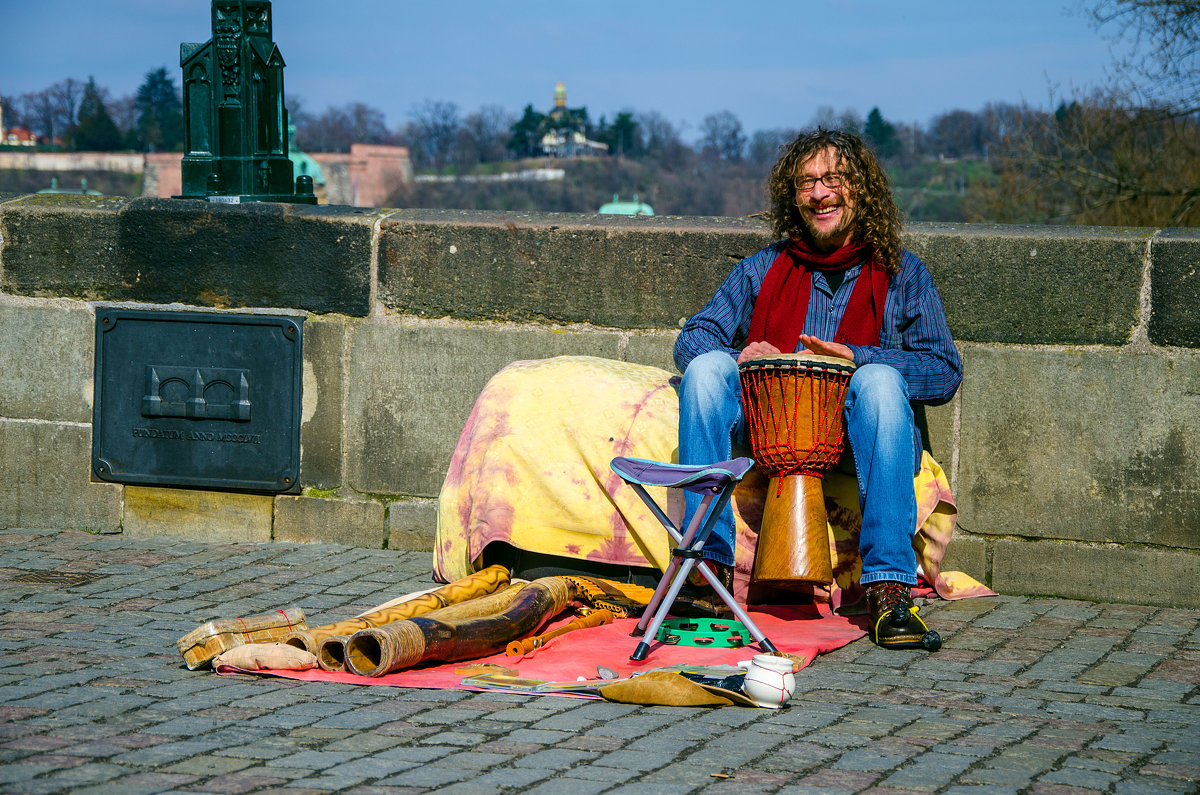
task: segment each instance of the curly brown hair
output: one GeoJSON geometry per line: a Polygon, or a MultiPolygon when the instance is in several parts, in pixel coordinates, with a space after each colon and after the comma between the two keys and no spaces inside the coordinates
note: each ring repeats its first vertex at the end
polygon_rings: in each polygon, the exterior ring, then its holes
{"type": "Polygon", "coordinates": [[[871,149],[856,135],[843,131],[818,128],[800,134],[790,143],[774,166],[767,183],[768,208],[765,213],[771,222],[775,234],[780,237],[809,236],[797,207],[795,178],[801,165],[822,151],[832,148],[842,164],[841,170],[847,178],[845,190],[855,203],[854,239],[871,244],[878,261],[892,274],[898,273],[902,251],[900,241],[901,217],[892,195],[887,177],[871,149]]]}

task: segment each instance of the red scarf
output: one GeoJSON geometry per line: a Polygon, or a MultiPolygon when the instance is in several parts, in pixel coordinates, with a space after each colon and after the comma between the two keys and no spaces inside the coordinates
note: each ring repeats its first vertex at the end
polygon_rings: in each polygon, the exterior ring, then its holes
{"type": "MultiPolygon", "coordinates": [[[[829,254],[823,254],[812,249],[805,240],[793,237],[781,251],[765,276],[752,314],[748,342],[767,341],[784,353],[795,351],[808,313],[813,271],[845,271],[862,261],[872,249],[865,243],[847,245],[829,254]]],[[[887,270],[872,257],[857,278],[833,342],[864,346],[877,346],[880,340],[884,308],[889,280],[887,270]]]]}

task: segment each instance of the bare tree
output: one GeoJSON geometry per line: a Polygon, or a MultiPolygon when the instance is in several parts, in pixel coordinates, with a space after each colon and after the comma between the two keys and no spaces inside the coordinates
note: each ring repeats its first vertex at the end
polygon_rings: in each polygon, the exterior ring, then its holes
{"type": "Polygon", "coordinates": [[[84,95],[85,84],[73,78],[68,78],[51,86],[48,90],[56,106],[61,130],[66,130],[73,126],[77,120],[79,107],[84,95]]]}
{"type": "Polygon", "coordinates": [[[658,111],[650,111],[637,113],[637,119],[645,138],[645,156],[655,160],[664,167],[670,169],[682,168],[693,154],[691,149],[683,142],[681,130],[658,111]]]}
{"type": "Polygon", "coordinates": [[[1160,107],[1136,107],[1125,96],[1099,91],[1087,97],[1060,105],[1054,114],[1027,112],[1024,126],[1006,136],[994,161],[998,177],[993,187],[978,186],[970,203],[978,209],[976,214],[1007,222],[1075,223],[1128,226],[1177,226],[1200,225],[1200,118],[1164,113],[1160,107]]]}
{"type": "Polygon", "coordinates": [[[127,136],[136,127],[138,119],[138,111],[135,99],[131,94],[126,96],[108,100],[106,104],[110,115],[120,131],[127,136]]]}
{"type": "Polygon", "coordinates": [[[1132,45],[1131,53],[1120,58],[1116,64],[1121,80],[1116,87],[1120,92],[1141,96],[1147,105],[1153,105],[1183,115],[1200,111],[1200,3],[1195,0],[1093,0],[1083,5],[1090,7],[1090,15],[1099,29],[1117,29],[1116,40],[1132,45]]]}
{"type": "Polygon", "coordinates": [[[22,117],[32,132],[51,141],[63,130],[60,120],[57,102],[48,88],[41,91],[22,94],[18,99],[18,103],[22,117]]]}
{"type": "Polygon", "coordinates": [[[6,128],[23,127],[28,126],[24,120],[18,101],[16,98],[5,95],[0,97],[0,114],[3,118],[6,128]]]}
{"type": "Polygon", "coordinates": [[[982,117],[976,113],[964,110],[954,110],[936,117],[933,121],[931,132],[939,153],[955,157],[982,155],[984,143],[984,126],[982,117]]]}
{"type": "Polygon", "coordinates": [[[1114,81],[1069,103],[1062,103],[1052,116],[1028,117],[1010,126],[1015,130],[1004,137],[995,190],[1005,192],[990,198],[997,220],[1024,220],[1042,213],[1045,220],[1097,224],[1160,226],[1200,225],[1200,3],[1195,0],[1089,0],[1084,4],[1099,27],[1121,26],[1116,39],[1132,45],[1131,53],[1118,61],[1114,81]]]}
{"type": "Polygon", "coordinates": [[[853,108],[845,108],[839,114],[832,106],[824,105],[817,108],[810,122],[809,126],[813,128],[821,128],[833,130],[842,130],[856,134],[862,131],[864,123],[862,116],[853,108]]]}
{"type": "Polygon", "coordinates": [[[753,162],[762,165],[773,164],[780,155],[781,149],[794,139],[798,133],[794,130],[788,129],[757,130],[751,137],[749,147],[749,159],[753,162]]]}
{"type": "Polygon", "coordinates": [[[450,102],[427,100],[413,108],[410,114],[413,118],[405,127],[404,136],[415,164],[420,167],[439,170],[450,162],[461,124],[457,104],[450,102]]]}
{"type": "Polygon", "coordinates": [[[746,138],[740,121],[731,111],[725,110],[707,116],[702,120],[700,145],[703,151],[720,159],[732,162],[738,162],[742,159],[746,144],[746,138]]]}
{"type": "Polygon", "coordinates": [[[306,103],[302,95],[289,93],[286,98],[286,112],[289,125],[295,127],[297,136],[302,128],[312,121],[312,116],[307,112],[306,103]]]}
{"type": "Polygon", "coordinates": [[[453,154],[452,158],[456,165],[469,167],[482,162],[494,162],[504,159],[505,146],[510,136],[510,128],[516,122],[516,117],[497,105],[484,105],[477,111],[466,116],[456,134],[453,154]]]}
{"type": "Polygon", "coordinates": [[[289,112],[289,116],[297,128],[296,143],[301,150],[311,152],[348,152],[353,143],[391,144],[395,142],[395,136],[388,131],[383,111],[360,102],[352,103],[342,107],[330,107],[318,116],[312,116],[304,111],[302,103],[295,98],[288,102],[294,109],[289,112]]]}
{"type": "Polygon", "coordinates": [[[356,102],[347,106],[346,111],[349,122],[349,131],[354,143],[389,144],[394,141],[394,137],[388,130],[384,113],[379,109],[361,102],[356,102]]]}

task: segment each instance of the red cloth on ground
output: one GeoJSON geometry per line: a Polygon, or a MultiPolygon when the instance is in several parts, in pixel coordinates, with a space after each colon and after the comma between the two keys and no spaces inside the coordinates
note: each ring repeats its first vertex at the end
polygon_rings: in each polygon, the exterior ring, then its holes
{"type": "MultiPolygon", "coordinates": [[[[605,626],[572,632],[551,640],[548,645],[523,657],[508,657],[502,652],[481,659],[434,664],[376,677],[362,677],[349,673],[335,673],[318,670],[295,671],[281,670],[248,672],[305,681],[325,681],[366,685],[443,689],[466,689],[459,684],[465,676],[454,670],[473,664],[490,663],[518,670],[521,677],[554,682],[571,682],[579,678],[596,681],[598,664],[613,669],[623,678],[633,673],[678,664],[712,665],[737,663],[761,652],[756,642],[742,648],[675,646],[654,642],[646,660],[637,663],[629,659],[640,639],[629,636],[637,619],[621,619],[605,626]]],[[[864,636],[865,617],[850,618],[830,613],[827,607],[805,606],[757,606],[749,613],[757,626],[781,651],[804,657],[806,666],[819,654],[835,650],[864,636]]],[[[222,668],[218,674],[247,673],[237,669],[222,668]]]]}

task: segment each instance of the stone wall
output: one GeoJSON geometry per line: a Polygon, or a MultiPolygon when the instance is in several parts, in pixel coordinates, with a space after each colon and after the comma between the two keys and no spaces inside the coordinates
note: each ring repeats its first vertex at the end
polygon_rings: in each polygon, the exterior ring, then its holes
{"type": "MultiPolygon", "coordinates": [[[[510,361],[564,354],[591,354],[673,369],[670,353],[677,326],[709,297],[733,263],[770,240],[761,224],[740,219],[386,210],[270,204],[230,206],[175,200],[0,195],[0,521],[0,527],[80,527],[97,531],[247,540],[332,541],[372,547],[427,549],[432,542],[435,497],[463,422],[486,380],[510,361]],[[276,496],[125,486],[89,481],[94,310],[106,305],[305,314],[301,494],[276,496]]],[[[1200,320],[1195,313],[1200,231],[1182,230],[913,225],[906,243],[931,266],[967,367],[964,385],[952,403],[928,411],[932,448],[949,472],[960,504],[960,528],[949,562],[1005,592],[1200,606],[1200,499],[1200,320]]]]}
{"type": "Polygon", "coordinates": [[[323,203],[362,207],[383,207],[400,187],[414,178],[407,147],[352,143],[350,153],[313,153],[309,155],[320,164],[325,179],[323,203]]]}
{"type": "Polygon", "coordinates": [[[105,152],[32,152],[0,152],[0,169],[15,169],[39,171],[110,171],[124,173],[142,173],[144,166],[144,156],[139,153],[105,152]]]}

